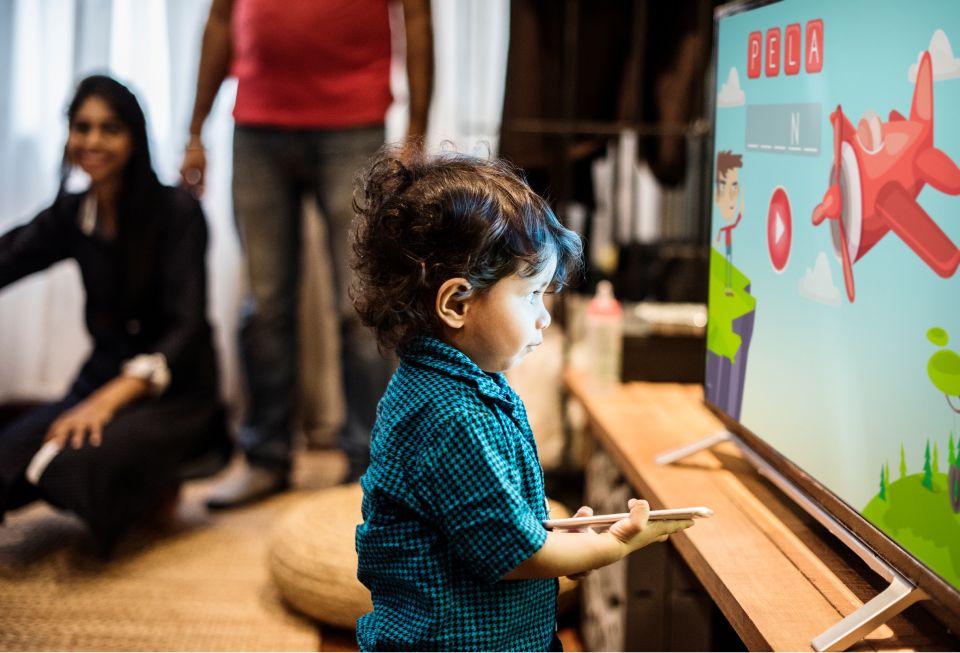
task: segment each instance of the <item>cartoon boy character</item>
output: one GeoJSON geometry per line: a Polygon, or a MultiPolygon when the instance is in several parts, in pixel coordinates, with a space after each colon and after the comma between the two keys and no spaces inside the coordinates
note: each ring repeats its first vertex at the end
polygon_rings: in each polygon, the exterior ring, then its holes
{"type": "Polygon", "coordinates": [[[733,296],[732,283],[732,231],[740,223],[744,209],[744,204],[739,181],[739,172],[742,167],[742,155],[733,153],[729,150],[719,152],[717,158],[717,188],[715,202],[724,221],[731,224],[720,228],[717,238],[717,242],[725,235],[726,260],[724,284],[724,291],[727,296],[733,296]],[[737,212],[738,197],[740,201],[740,213],[737,212]]]}

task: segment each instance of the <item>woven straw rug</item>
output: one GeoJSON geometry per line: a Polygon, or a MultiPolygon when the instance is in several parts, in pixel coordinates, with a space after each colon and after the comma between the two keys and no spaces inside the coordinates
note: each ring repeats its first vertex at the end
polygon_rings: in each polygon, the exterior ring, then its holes
{"type": "Polygon", "coordinates": [[[202,504],[209,481],[186,485],[174,524],[160,531],[141,528],[123,541],[116,556],[106,563],[96,556],[82,524],[71,516],[39,504],[14,512],[0,528],[0,650],[84,650],[304,651],[321,649],[319,630],[313,622],[295,615],[280,602],[265,565],[268,537],[274,520],[306,492],[328,485],[342,472],[342,461],[332,454],[308,452],[299,459],[295,485],[299,489],[242,509],[208,514],[202,504]]]}

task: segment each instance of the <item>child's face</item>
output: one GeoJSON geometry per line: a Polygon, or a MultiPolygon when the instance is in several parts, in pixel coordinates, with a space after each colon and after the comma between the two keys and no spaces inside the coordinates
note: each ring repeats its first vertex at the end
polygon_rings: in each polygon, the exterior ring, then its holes
{"type": "Polygon", "coordinates": [[[501,372],[510,369],[543,341],[542,331],[551,324],[551,317],[544,304],[544,294],[553,279],[556,263],[554,258],[539,274],[527,278],[516,274],[500,280],[484,293],[480,293],[468,300],[463,327],[457,335],[456,346],[482,369],[487,372],[501,372]]]}

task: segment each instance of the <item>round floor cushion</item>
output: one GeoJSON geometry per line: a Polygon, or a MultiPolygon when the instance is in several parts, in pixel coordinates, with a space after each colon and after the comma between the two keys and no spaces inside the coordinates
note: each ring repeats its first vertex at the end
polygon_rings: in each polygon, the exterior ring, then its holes
{"type": "Polygon", "coordinates": [[[369,591],[356,579],[357,557],[355,549],[355,528],[362,521],[361,512],[362,491],[359,484],[348,484],[320,490],[305,497],[281,516],[274,527],[269,548],[269,566],[271,574],[284,599],[294,608],[325,623],[339,627],[354,629],[358,618],[372,609],[369,591]]]}
{"type": "MultiPolygon", "coordinates": [[[[372,609],[369,591],[356,579],[357,557],[355,550],[355,528],[361,521],[362,490],[357,483],[317,491],[304,498],[280,517],[273,531],[269,549],[269,566],[271,574],[284,599],[294,608],[324,623],[343,628],[354,629],[358,618],[372,609]]],[[[550,500],[551,518],[569,517],[569,510],[550,500]]],[[[561,595],[567,594],[576,584],[562,578],[561,595]]]]}

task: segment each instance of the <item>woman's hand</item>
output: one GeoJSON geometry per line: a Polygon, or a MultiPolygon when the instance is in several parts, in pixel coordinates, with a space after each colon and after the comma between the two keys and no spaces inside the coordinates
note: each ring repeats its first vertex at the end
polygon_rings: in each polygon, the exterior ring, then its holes
{"type": "Polygon", "coordinates": [[[50,427],[46,436],[45,441],[54,441],[62,448],[70,444],[76,450],[83,446],[86,439],[90,446],[98,447],[102,442],[102,433],[104,428],[114,415],[113,407],[107,401],[94,395],[61,414],[50,427]]]}
{"type": "Polygon", "coordinates": [[[630,516],[615,523],[610,527],[609,532],[627,548],[629,552],[635,551],[652,543],[666,541],[670,534],[678,532],[694,525],[693,520],[663,520],[649,521],[649,505],[645,500],[629,499],[628,504],[630,511],[630,516]]]}
{"type": "Polygon", "coordinates": [[[149,387],[147,382],[139,378],[118,375],[84,400],[60,415],[51,425],[45,437],[45,441],[54,441],[62,448],[70,444],[75,450],[84,446],[85,441],[91,446],[98,447],[102,442],[103,430],[121,408],[146,393],[149,387]]]}
{"type": "MultiPolygon", "coordinates": [[[[588,517],[594,515],[594,510],[588,506],[581,506],[572,517],[588,517]]],[[[593,572],[592,568],[579,573],[573,574],[566,576],[571,580],[577,581],[581,580],[593,572]]],[[[565,532],[579,532],[583,533],[591,531],[590,527],[583,527],[579,528],[575,528],[561,529],[565,532]]]]}

